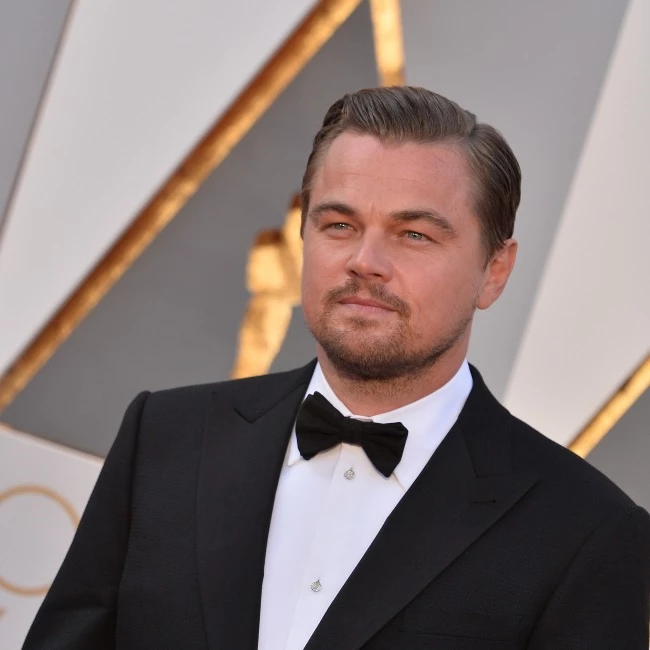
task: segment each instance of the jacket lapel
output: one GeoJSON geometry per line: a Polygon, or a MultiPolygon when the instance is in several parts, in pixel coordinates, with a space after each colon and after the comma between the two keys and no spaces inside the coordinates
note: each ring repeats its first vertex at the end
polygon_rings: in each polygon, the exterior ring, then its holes
{"type": "Polygon", "coordinates": [[[261,595],[267,539],[277,484],[296,414],[314,369],[314,362],[304,368],[286,374],[284,379],[276,376],[224,383],[212,393],[204,434],[197,497],[197,552],[200,590],[209,648],[253,650],[257,647],[261,595]]]}
{"type": "Polygon", "coordinates": [[[504,515],[535,484],[536,476],[512,474],[511,462],[510,415],[490,394],[477,371],[472,368],[474,386],[458,420],[407,493],[392,513],[317,627],[305,650],[357,650],[385,625],[465,550],[504,515]]]}

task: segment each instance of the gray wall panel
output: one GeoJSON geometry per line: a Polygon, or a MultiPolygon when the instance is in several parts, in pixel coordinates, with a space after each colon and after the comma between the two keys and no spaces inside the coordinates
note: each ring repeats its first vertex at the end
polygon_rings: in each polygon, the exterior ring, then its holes
{"type": "Polygon", "coordinates": [[[524,2],[517,0],[408,0],[402,4],[408,82],[442,92],[502,131],[512,146],[523,168],[523,196],[516,229],[520,250],[515,272],[504,295],[494,307],[477,315],[470,354],[499,398],[503,395],[573,175],[625,9],[628,0],[595,3],[591,0],[524,2]]]}
{"type": "MultiPolygon", "coordinates": [[[[2,419],[15,427],[95,454],[105,454],[115,435],[121,414],[129,400],[140,390],[227,379],[233,362],[237,335],[248,298],[245,288],[245,265],[250,246],[259,230],[282,226],[291,195],[298,190],[313,137],[328,106],[345,92],[377,84],[369,10],[365,2],[332,38],[128,272],[2,415],[2,419]]],[[[314,346],[301,319],[300,310],[296,310],[287,345],[276,362],[276,368],[302,365],[314,355],[314,346]]]]}
{"type": "Polygon", "coordinates": [[[0,235],[9,197],[21,162],[24,151],[49,73],[72,0],[1,0],[0,5],[0,91],[2,98],[0,105],[0,235]]]}
{"type": "Polygon", "coordinates": [[[591,453],[588,457],[589,462],[608,476],[637,503],[650,511],[650,389],[645,392],[591,453]]]}

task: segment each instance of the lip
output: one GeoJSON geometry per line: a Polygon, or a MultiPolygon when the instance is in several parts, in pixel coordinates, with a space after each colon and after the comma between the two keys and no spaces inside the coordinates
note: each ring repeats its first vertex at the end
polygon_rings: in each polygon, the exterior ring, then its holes
{"type": "Polygon", "coordinates": [[[345,298],[340,301],[340,304],[349,305],[355,305],[363,307],[368,307],[377,309],[381,309],[387,311],[396,311],[388,306],[379,302],[368,299],[363,298],[356,296],[345,298]]]}

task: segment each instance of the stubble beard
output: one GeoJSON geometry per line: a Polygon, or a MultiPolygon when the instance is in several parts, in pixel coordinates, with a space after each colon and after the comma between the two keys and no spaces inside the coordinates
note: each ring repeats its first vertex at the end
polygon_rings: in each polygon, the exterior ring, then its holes
{"type": "Polygon", "coordinates": [[[333,324],[333,312],[338,302],[344,298],[356,295],[362,286],[361,280],[352,279],[345,285],[329,292],[325,299],[325,306],[317,322],[308,327],[340,376],[351,381],[363,381],[376,383],[411,382],[435,365],[458,341],[466,332],[472,321],[475,305],[465,314],[458,318],[449,332],[426,345],[418,345],[415,334],[409,328],[410,307],[403,300],[388,293],[382,285],[365,284],[365,288],[372,298],[394,309],[399,322],[391,334],[386,336],[375,336],[381,325],[359,318],[349,318],[349,326],[343,327],[333,324]]]}

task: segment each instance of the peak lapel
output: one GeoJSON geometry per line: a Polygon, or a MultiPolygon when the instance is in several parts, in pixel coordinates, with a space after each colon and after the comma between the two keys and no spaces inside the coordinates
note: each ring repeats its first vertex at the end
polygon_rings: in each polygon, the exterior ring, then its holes
{"type": "Polygon", "coordinates": [[[209,648],[253,650],[257,647],[261,594],[266,546],[276,488],[295,416],[314,368],[314,363],[300,370],[286,374],[283,382],[278,376],[226,384],[212,394],[204,435],[197,498],[197,554],[200,590],[209,648]]]}
{"type": "Polygon", "coordinates": [[[384,626],[450,564],[511,508],[535,484],[536,476],[515,474],[508,468],[510,457],[509,415],[488,392],[478,374],[473,369],[474,387],[459,419],[409,490],[391,514],[368,550],[330,607],[304,650],[357,650],[384,626]]]}

